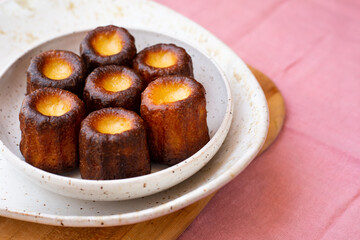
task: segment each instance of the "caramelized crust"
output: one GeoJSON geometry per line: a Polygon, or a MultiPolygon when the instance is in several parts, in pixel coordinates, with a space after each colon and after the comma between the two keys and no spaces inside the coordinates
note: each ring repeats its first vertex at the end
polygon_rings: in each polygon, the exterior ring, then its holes
{"type": "Polygon", "coordinates": [[[104,66],[97,68],[87,77],[83,95],[84,102],[89,112],[103,108],[110,107],[122,107],[129,110],[137,111],[139,110],[141,93],[145,87],[145,83],[138,74],[131,69],[123,66],[110,65],[108,66],[104,66]]]}
{"type": "Polygon", "coordinates": [[[80,128],[80,124],[85,115],[84,103],[73,93],[57,88],[41,88],[26,96],[22,104],[19,116],[21,133],[20,149],[25,161],[34,166],[43,170],[54,173],[60,173],[74,169],[78,166],[78,136],[80,128]]]}
{"type": "Polygon", "coordinates": [[[39,54],[31,60],[27,73],[27,94],[28,94],[40,88],[49,87],[60,88],[75,93],[76,95],[81,96],[84,85],[84,81],[86,77],[86,68],[80,57],[73,52],[61,50],[51,50],[39,54]]]}
{"type": "Polygon", "coordinates": [[[112,25],[107,25],[109,26],[100,27],[88,32],[86,36],[82,42],[81,41],[80,50],[81,56],[87,66],[89,72],[90,72],[97,67],[107,65],[121,65],[130,66],[132,65],[132,61],[136,54],[137,50],[136,51],[135,41],[134,37],[124,28],[119,27],[112,25]]]}
{"type": "Polygon", "coordinates": [[[145,124],[141,118],[135,113],[121,108],[106,108],[90,113],[81,124],[80,137],[80,171],[82,178],[100,180],[117,179],[133,177],[148,174],[151,170],[149,154],[147,145],[145,124]]]}
{"type": "Polygon", "coordinates": [[[140,111],[141,115],[148,127],[148,136],[149,148],[152,161],[164,164],[171,166],[180,162],[191,156],[204,146],[209,140],[208,129],[206,119],[206,107],[205,90],[201,84],[192,78],[181,76],[168,76],[161,77],[150,83],[142,94],[140,111]]]}
{"type": "Polygon", "coordinates": [[[193,67],[191,58],[184,49],[173,44],[157,44],[152,46],[151,46],[144,49],[138,53],[133,62],[133,67],[143,78],[147,83],[149,83],[157,78],[162,76],[173,75],[181,75],[186,76],[193,77],[193,67]]]}

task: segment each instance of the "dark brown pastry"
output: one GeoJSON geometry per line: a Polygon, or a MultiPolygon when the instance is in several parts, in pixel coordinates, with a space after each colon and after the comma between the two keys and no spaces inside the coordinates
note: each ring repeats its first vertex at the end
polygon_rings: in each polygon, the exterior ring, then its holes
{"type": "Polygon", "coordinates": [[[180,162],[191,156],[204,146],[209,140],[209,136],[206,118],[206,107],[205,90],[201,84],[192,78],[183,76],[168,76],[161,77],[150,83],[142,94],[141,103],[141,115],[148,127],[148,140],[150,153],[152,161],[164,164],[171,166],[180,162]]]}
{"type": "Polygon", "coordinates": [[[140,73],[140,74],[147,83],[149,83],[157,78],[162,76],[173,75],[181,75],[186,76],[193,77],[193,71],[192,60],[191,58],[184,49],[173,44],[158,44],[151,46],[144,49],[138,53],[134,60],[133,65],[134,70],[140,73]]]}
{"type": "Polygon", "coordinates": [[[74,169],[78,166],[78,138],[81,122],[85,115],[84,103],[74,94],[68,91],[56,88],[41,88],[26,96],[22,104],[19,116],[21,133],[20,150],[26,162],[36,167],[52,173],[60,173],[74,169]]]}
{"type": "Polygon", "coordinates": [[[87,116],[81,124],[80,137],[80,171],[82,178],[87,179],[105,180],[127,178],[143,175],[150,173],[151,168],[146,136],[145,122],[135,113],[121,108],[105,108],[93,112],[87,116]]]}
{"type": "Polygon", "coordinates": [[[82,58],[86,64],[89,72],[95,68],[100,66],[109,65],[121,65],[130,66],[132,65],[132,61],[136,54],[137,50],[136,51],[135,41],[134,37],[124,28],[119,27],[112,25],[107,25],[109,26],[100,27],[88,32],[85,38],[81,43],[80,48],[80,53],[82,58]]]}
{"type": "Polygon", "coordinates": [[[86,69],[84,64],[79,56],[72,52],[61,50],[51,50],[39,54],[31,60],[27,73],[27,94],[28,94],[37,89],[47,87],[52,87],[64,89],[74,93],[79,96],[82,92],[84,85],[84,81],[86,77],[86,69]]]}
{"type": "Polygon", "coordinates": [[[84,102],[89,112],[103,108],[110,107],[122,107],[129,110],[139,111],[141,93],[144,89],[146,85],[139,75],[129,68],[123,66],[113,65],[109,65],[96,68],[88,77],[87,77],[83,95],[84,102]]]}

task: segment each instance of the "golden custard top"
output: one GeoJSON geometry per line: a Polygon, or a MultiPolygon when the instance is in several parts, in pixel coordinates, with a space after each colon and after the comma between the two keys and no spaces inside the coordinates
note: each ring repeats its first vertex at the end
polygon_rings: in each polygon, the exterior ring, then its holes
{"type": "Polygon", "coordinates": [[[44,115],[49,116],[61,116],[71,110],[71,104],[70,100],[65,97],[64,97],[57,95],[44,95],[37,101],[36,106],[37,111],[44,115]]]}
{"type": "Polygon", "coordinates": [[[164,83],[157,84],[153,84],[151,90],[149,94],[149,97],[155,105],[170,103],[182,100],[187,98],[191,93],[191,87],[184,83],[180,82],[162,82],[164,83]]]}
{"type": "Polygon", "coordinates": [[[122,51],[123,45],[123,41],[119,34],[118,35],[116,31],[113,31],[109,32],[100,32],[96,34],[95,35],[91,40],[91,45],[98,54],[102,56],[109,56],[117,54],[122,51]]]}
{"type": "Polygon", "coordinates": [[[106,114],[98,117],[94,122],[94,126],[97,131],[101,133],[108,134],[118,134],[131,129],[132,127],[132,123],[131,119],[129,119],[123,116],[121,116],[114,114],[106,114]]]}
{"type": "Polygon", "coordinates": [[[47,58],[46,58],[42,66],[42,73],[48,78],[54,80],[60,80],[68,78],[72,73],[73,69],[70,63],[64,59],[59,57],[49,57],[47,58]]]}
{"type": "Polygon", "coordinates": [[[98,84],[107,91],[113,92],[117,92],[122,91],[127,89],[131,86],[132,82],[132,81],[131,77],[126,74],[117,72],[113,72],[115,73],[111,73],[107,74],[101,78],[98,84]]]}
{"type": "Polygon", "coordinates": [[[148,53],[147,54],[145,58],[145,63],[150,66],[152,67],[159,68],[164,68],[172,66],[176,64],[178,59],[177,55],[174,52],[170,51],[160,50],[162,51],[152,51],[148,53]]]}

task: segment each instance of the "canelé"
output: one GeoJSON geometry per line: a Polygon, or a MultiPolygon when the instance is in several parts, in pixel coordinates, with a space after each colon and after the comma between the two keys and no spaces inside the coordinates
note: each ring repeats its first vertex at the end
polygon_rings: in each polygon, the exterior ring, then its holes
{"type": "Polygon", "coordinates": [[[144,49],[138,53],[133,62],[133,68],[142,76],[144,80],[148,83],[154,80],[159,77],[163,76],[172,75],[182,75],[186,76],[193,77],[193,68],[191,56],[187,53],[185,49],[177,46],[173,44],[158,44],[151,46],[144,49]]]}
{"type": "Polygon", "coordinates": [[[206,109],[205,88],[193,78],[182,76],[166,76],[157,79],[149,84],[142,94],[141,101],[141,115],[148,127],[148,140],[151,159],[153,161],[171,166],[180,162],[191,156],[204,146],[209,140],[208,128],[206,118],[207,114],[206,109]]]}
{"type": "Polygon", "coordinates": [[[32,92],[31,94],[27,95],[23,101],[19,115],[21,134],[20,150],[26,162],[36,167],[52,173],[60,173],[74,169],[78,166],[79,161],[78,156],[78,138],[81,122],[85,116],[85,111],[83,102],[74,94],[68,91],[56,88],[42,88],[32,92]]]}
{"type": "Polygon", "coordinates": [[[88,112],[108,107],[122,107],[129,110],[139,111],[140,101],[141,93],[145,87],[145,83],[138,74],[131,69],[123,66],[113,65],[109,65],[96,68],[87,78],[84,90],[83,97],[88,112]]]}
{"type": "Polygon", "coordinates": [[[39,54],[32,59],[27,71],[27,94],[28,94],[39,88],[49,87],[60,88],[74,93],[79,96],[82,92],[84,85],[84,81],[86,77],[86,68],[80,57],[73,52],[61,50],[51,50],[39,54]]]}
{"type": "Polygon", "coordinates": [[[130,66],[132,65],[132,61],[136,54],[136,50],[135,41],[134,37],[124,28],[119,27],[112,25],[100,27],[88,32],[86,36],[80,45],[80,53],[82,58],[86,64],[89,72],[93,70],[94,68],[105,65],[121,65],[130,66]]]}
{"type": "Polygon", "coordinates": [[[80,154],[80,171],[82,178],[87,179],[100,180],[119,179],[133,177],[143,175],[150,173],[151,168],[146,136],[146,131],[145,124],[141,118],[134,112],[120,108],[105,108],[93,112],[84,119],[81,125],[79,144],[80,154]]]}

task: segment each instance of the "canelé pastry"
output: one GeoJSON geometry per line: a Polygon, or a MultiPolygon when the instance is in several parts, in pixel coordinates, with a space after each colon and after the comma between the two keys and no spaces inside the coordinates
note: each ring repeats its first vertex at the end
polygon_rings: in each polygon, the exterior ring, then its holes
{"type": "Polygon", "coordinates": [[[151,46],[144,49],[138,53],[134,60],[133,65],[134,70],[140,73],[144,80],[148,83],[154,80],[159,77],[163,76],[172,75],[181,75],[193,77],[193,71],[192,60],[191,58],[184,49],[173,44],[157,44],[152,46],[151,46]]]}
{"type": "Polygon", "coordinates": [[[21,133],[20,150],[26,162],[36,167],[52,173],[61,173],[78,167],[78,138],[81,122],[85,115],[84,103],[74,94],[68,91],[56,88],[41,88],[26,96],[22,104],[19,116],[21,133]]]}
{"type": "Polygon", "coordinates": [[[150,173],[150,161],[146,137],[146,133],[145,124],[141,118],[134,112],[120,108],[106,108],[92,112],[87,116],[81,124],[80,137],[79,141],[80,143],[80,171],[82,178],[87,179],[102,180],[128,178],[143,175],[150,173]]]}
{"type": "Polygon", "coordinates": [[[129,110],[139,111],[141,94],[146,85],[139,75],[129,68],[123,66],[113,65],[109,65],[96,68],[87,78],[84,90],[83,97],[86,107],[89,112],[103,108],[110,107],[122,107],[129,110]]]}
{"type": "Polygon", "coordinates": [[[134,37],[124,28],[119,27],[112,25],[107,25],[109,26],[100,27],[88,32],[86,36],[82,42],[81,41],[80,50],[81,56],[86,64],[89,71],[92,71],[94,68],[105,65],[123,65],[130,66],[132,65],[132,61],[136,54],[136,50],[135,41],[134,37]]]}
{"type": "Polygon", "coordinates": [[[31,60],[27,73],[27,94],[28,94],[37,89],[47,87],[52,87],[64,89],[72,92],[80,96],[84,86],[84,81],[86,77],[86,68],[80,57],[73,52],[61,50],[51,50],[39,54],[31,60]]]}
{"type": "Polygon", "coordinates": [[[206,118],[206,108],[205,89],[201,84],[192,78],[183,76],[166,76],[157,79],[149,84],[142,94],[140,111],[141,115],[148,127],[148,140],[150,153],[152,161],[168,165],[170,166],[178,163],[194,154],[209,141],[209,136],[206,118]]]}

